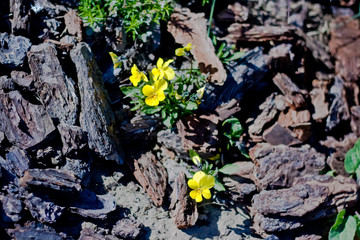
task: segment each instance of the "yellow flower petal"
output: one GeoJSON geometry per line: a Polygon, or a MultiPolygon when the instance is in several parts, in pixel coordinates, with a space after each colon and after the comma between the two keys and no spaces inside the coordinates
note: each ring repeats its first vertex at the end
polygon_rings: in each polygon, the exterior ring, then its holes
{"type": "Polygon", "coordinates": [[[165,95],[163,91],[158,91],[156,94],[156,96],[159,101],[163,101],[165,99],[165,95]]]}
{"type": "Polygon", "coordinates": [[[141,79],[145,81],[146,82],[148,82],[148,80],[147,76],[143,73],[141,73],[141,79]]]}
{"type": "Polygon", "coordinates": [[[201,193],[199,195],[198,193],[195,199],[196,202],[201,202],[203,199],[201,193]]]}
{"type": "Polygon", "coordinates": [[[145,103],[150,106],[157,106],[159,103],[159,101],[157,97],[155,96],[157,95],[152,95],[154,96],[150,96],[145,99],[145,103]]]}
{"type": "Polygon", "coordinates": [[[153,87],[149,85],[145,85],[142,89],[143,94],[148,97],[151,96],[153,96],[155,92],[153,87]]]}
{"type": "Polygon", "coordinates": [[[184,56],[185,54],[185,52],[183,48],[177,48],[175,51],[175,55],[178,56],[184,56]]]}
{"type": "Polygon", "coordinates": [[[185,51],[189,51],[193,48],[191,43],[189,43],[183,48],[185,51]]]}
{"type": "Polygon", "coordinates": [[[201,99],[203,97],[205,89],[205,87],[201,87],[203,88],[198,89],[196,94],[198,99],[201,99]]]}
{"type": "Polygon", "coordinates": [[[198,181],[197,183],[194,179],[190,179],[189,181],[188,179],[188,186],[192,189],[198,189],[199,187],[198,181]]]}
{"type": "Polygon", "coordinates": [[[193,178],[196,182],[200,183],[200,180],[205,176],[207,175],[203,172],[201,171],[199,171],[195,173],[193,177],[193,178]]]}
{"type": "Polygon", "coordinates": [[[200,179],[199,184],[200,188],[205,188],[209,189],[213,187],[215,184],[215,178],[213,176],[209,175],[206,175],[204,176],[200,179]]]}
{"type": "Polygon", "coordinates": [[[168,85],[167,81],[163,79],[159,79],[161,80],[156,81],[154,84],[155,91],[163,91],[167,89],[168,85]]]}
{"type": "Polygon", "coordinates": [[[134,75],[138,74],[139,72],[139,71],[136,65],[134,64],[131,69],[131,73],[134,75]]]}
{"type": "Polygon", "coordinates": [[[205,188],[206,189],[202,189],[202,196],[206,199],[210,199],[211,197],[211,193],[209,189],[205,188]]]}
{"type": "Polygon", "coordinates": [[[160,69],[163,67],[163,62],[164,62],[162,58],[159,58],[157,62],[157,68],[160,69]]]}
{"type": "Polygon", "coordinates": [[[174,60],[175,59],[170,59],[168,60],[164,63],[162,67],[163,69],[169,66],[169,64],[173,62],[174,60]]]}
{"type": "Polygon", "coordinates": [[[201,193],[198,188],[198,190],[197,190],[192,190],[189,195],[191,195],[189,196],[193,199],[196,199],[199,194],[201,197],[201,193]]]}
{"type": "Polygon", "coordinates": [[[164,68],[164,73],[165,77],[167,80],[171,80],[175,77],[175,73],[173,69],[169,67],[165,67],[167,68],[164,68]]]}

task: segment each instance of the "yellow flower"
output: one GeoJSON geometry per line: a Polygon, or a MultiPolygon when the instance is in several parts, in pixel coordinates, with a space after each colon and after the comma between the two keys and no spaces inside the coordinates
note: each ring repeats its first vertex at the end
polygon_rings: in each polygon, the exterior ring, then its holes
{"type": "Polygon", "coordinates": [[[192,189],[193,189],[190,193],[190,197],[196,201],[196,202],[200,202],[203,200],[202,196],[206,199],[210,199],[211,197],[210,188],[212,188],[215,184],[215,178],[210,175],[206,175],[203,171],[199,171],[194,174],[193,179],[188,180],[188,186],[192,189]]]}
{"type": "Polygon", "coordinates": [[[121,62],[119,58],[115,53],[111,52],[109,52],[110,55],[114,66],[112,67],[115,69],[119,67],[121,67],[121,62]]]}
{"type": "Polygon", "coordinates": [[[175,76],[175,74],[174,70],[168,65],[175,60],[171,59],[167,61],[166,60],[165,64],[162,58],[159,58],[157,62],[157,68],[153,68],[152,71],[153,76],[154,74],[154,81],[156,81],[159,79],[160,79],[164,78],[168,80],[172,80],[175,76]]]}
{"type": "Polygon", "coordinates": [[[183,56],[192,49],[194,48],[191,43],[188,43],[185,47],[181,48],[177,48],[175,51],[175,55],[178,56],[183,56]]]}
{"type": "Polygon", "coordinates": [[[202,99],[203,95],[204,95],[205,87],[201,87],[203,88],[198,89],[196,95],[198,99],[202,99]]]}
{"type": "Polygon", "coordinates": [[[164,90],[166,89],[168,85],[166,81],[164,79],[160,79],[153,84],[155,85],[145,85],[142,89],[143,94],[148,97],[145,99],[145,103],[150,106],[156,106],[160,103],[159,102],[164,100],[165,98],[164,90]]]}
{"type": "Polygon", "coordinates": [[[194,163],[194,164],[199,165],[201,162],[201,158],[198,156],[194,156],[193,155],[192,160],[194,163]]]}
{"type": "Polygon", "coordinates": [[[148,82],[148,79],[146,75],[142,72],[141,73],[135,64],[134,64],[132,68],[131,67],[131,71],[132,75],[130,76],[130,80],[134,86],[137,86],[140,81],[143,80],[146,82],[148,82]]]}

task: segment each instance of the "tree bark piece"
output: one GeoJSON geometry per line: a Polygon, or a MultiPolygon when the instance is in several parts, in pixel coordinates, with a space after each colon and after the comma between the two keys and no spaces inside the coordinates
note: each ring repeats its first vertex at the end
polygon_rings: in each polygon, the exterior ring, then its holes
{"type": "Polygon", "coordinates": [[[17,35],[28,35],[30,32],[30,25],[31,9],[30,2],[29,2],[25,0],[11,0],[10,3],[10,12],[12,13],[12,17],[11,24],[12,34],[17,35]]]}
{"type": "Polygon", "coordinates": [[[211,81],[219,85],[223,85],[227,77],[227,74],[221,62],[215,53],[215,49],[210,39],[207,35],[206,26],[206,20],[203,13],[193,13],[188,9],[183,9],[175,8],[173,13],[168,24],[168,30],[174,37],[176,42],[185,46],[186,44],[191,43],[196,47],[192,49],[191,52],[196,60],[200,63],[204,63],[205,67],[209,66],[213,69],[217,70],[211,77],[211,81]]]}
{"type": "Polygon", "coordinates": [[[46,201],[41,199],[41,198],[34,196],[31,192],[31,194],[27,196],[24,202],[26,206],[29,210],[32,216],[41,222],[52,223],[54,223],[60,218],[64,211],[64,207],[57,206],[57,205],[50,201],[46,201]]]}
{"type": "Polygon", "coordinates": [[[64,15],[64,19],[67,30],[71,35],[75,36],[78,41],[81,42],[83,38],[82,34],[82,21],[80,17],[78,15],[76,11],[71,9],[64,15]]]}
{"type": "Polygon", "coordinates": [[[297,179],[307,174],[318,174],[325,166],[325,156],[305,146],[301,148],[294,148],[282,145],[276,146],[272,146],[266,143],[261,143],[252,148],[249,153],[250,157],[255,163],[254,175],[255,183],[259,189],[263,190],[266,189],[270,189],[287,187],[291,187],[297,179]]]}
{"type": "Polygon", "coordinates": [[[63,145],[62,152],[65,156],[66,155],[74,151],[77,151],[83,149],[87,144],[87,137],[81,127],[65,124],[67,123],[60,123],[57,127],[60,134],[63,145]]]}
{"type": "Polygon", "coordinates": [[[80,125],[85,132],[87,132],[89,141],[89,147],[97,152],[101,156],[108,160],[114,160],[119,163],[123,163],[122,150],[119,140],[116,134],[118,132],[115,120],[115,116],[110,107],[107,94],[103,84],[102,75],[98,67],[89,47],[86,43],[79,43],[70,53],[72,60],[75,64],[77,71],[78,84],[81,98],[81,102],[80,125]]]}
{"type": "Polygon", "coordinates": [[[298,139],[297,139],[295,134],[290,130],[289,129],[282,126],[277,122],[274,125],[264,131],[263,135],[263,139],[267,142],[273,145],[278,145],[282,144],[287,145],[289,146],[294,145],[301,143],[302,142],[298,139]]]}
{"type": "Polygon", "coordinates": [[[0,33],[0,68],[2,64],[6,67],[11,68],[15,68],[24,66],[24,63],[26,58],[26,54],[32,45],[29,39],[21,36],[16,36],[10,35],[7,33],[0,33]]]}
{"type": "Polygon", "coordinates": [[[326,130],[332,130],[342,122],[350,119],[350,115],[349,108],[348,104],[346,100],[346,94],[345,90],[344,81],[338,76],[336,76],[335,79],[333,86],[330,89],[330,94],[333,98],[333,99],[331,103],[329,111],[329,115],[326,120],[326,130]]]}
{"type": "Polygon", "coordinates": [[[0,195],[0,200],[2,204],[2,207],[6,216],[7,217],[3,216],[3,221],[6,222],[17,222],[22,219],[23,213],[23,206],[22,202],[18,199],[14,198],[10,196],[6,196],[0,195]]]}
{"type": "Polygon", "coordinates": [[[8,233],[15,239],[26,239],[47,240],[62,240],[66,239],[66,235],[65,234],[59,235],[55,230],[50,227],[43,225],[37,224],[33,222],[27,226],[18,226],[14,229],[8,230],[8,233]]]}
{"type": "Polygon", "coordinates": [[[198,218],[198,213],[197,206],[193,200],[190,197],[188,193],[188,188],[185,175],[183,172],[180,172],[175,180],[175,183],[173,191],[170,197],[171,199],[170,209],[172,209],[171,214],[177,228],[181,229],[190,227],[195,225],[198,218]]]}
{"type": "Polygon", "coordinates": [[[29,148],[34,146],[45,140],[49,135],[55,131],[55,127],[50,117],[43,107],[44,106],[35,105],[24,99],[18,91],[12,91],[8,93],[0,93],[0,130],[4,132],[8,140],[23,149],[29,148]]]}
{"type": "Polygon", "coordinates": [[[359,137],[360,137],[360,106],[352,106],[350,110],[351,110],[351,128],[354,133],[359,137]]]}
{"type": "Polygon", "coordinates": [[[358,46],[360,45],[360,26],[358,21],[354,19],[342,17],[338,17],[332,24],[331,35],[331,39],[329,43],[329,49],[333,56],[337,58],[336,68],[336,72],[339,74],[347,81],[357,82],[360,76],[360,50],[358,46]]]}
{"type": "Polygon", "coordinates": [[[24,176],[20,180],[20,185],[26,188],[36,188],[36,190],[40,189],[47,190],[53,190],[63,192],[77,192],[83,190],[77,178],[67,172],[61,170],[51,169],[30,169],[25,171],[24,176]]]}
{"type": "Polygon", "coordinates": [[[119,220],[113,228],[112,230],[112,234],[116,236],[120,237],[124,239],[138,239],[141,229],[144,227],[142,223],[139,223],[129,218],[124,218],[120,220],[119,220]]]}
{"type": "Polygon", "coordinates": [[[54,45],[49,43],[44,43],[39,45],[33,45],[28,53],[29,65],[33,75],[35,76],[35,81],[37,88],[37,92],[40,100],[51,117],[57,121],[55,122],[64,122],[71,125],[75,124],[77,119],[78,103],[78,98],[75,92],[75,85],[74,81],[66,76],[57,57],[57,53],[54,45]]]}
{"type": "Polygon", "coordinates": [[[168,175],[165,168],[160,162],[156,160],[155,156],[150,152],[145,153],[147,154],[142,154],[140,158],[134,160],[134,166],[135,170],[133,174],[142,187],[143,187],[156,206],[161,206],[163,203],[166,188],[168,175]]]}
{"type": "Polygon", "coordinates": [[[265,102],[260,105],[259,108],[262,111],[257,117],[254,121],[249,127],[249,134],[253,141],[257,142],[261,142],[263,139],[262,135],[264,131],[269,125],[273,124],[280,111],[285,109],[284,99],[284,95],[277,95],[274,93],[267,97],[265,101],[265,102]]]}
{"type": "Polygon", "coordinates": [[[276,85],[285,96],[285,100],[290,104],[290,106],[296,109],[301,108],[306,106],[306,103],[304,97],[299,88],[296,84],[292,82],[290,78],[285,74],[281,73],[278,73],[273,79],[274,84],[276,85]]]}
{"type": "Polygon", "coordinates": [[[14,176],[19,177],[19,178],[23,176],[25,170],[29,169],[30,161],[30,159],[26,152],[14,146],[10,150],[6,155],[6,162],[2,159],[0,159],[0,165],[5,169],[11,174],[14,176]]]}
{"type": "Polygon", "coordinates": [[[321,219],[333,216],[336,212],[348,207],[355,205],[358,197],[358,187],[356,183],[353,179],[347,178],[341,176],[333,177],[326,175],[320,175],[316,176],[311,176],[307,178],[300,179],[295,185],[290,188],[277,190],[263,191],[253,197],[253,209],[252,214],[254,218],[254,227],[258,233],[272,233],[299,228],[307,224],[312,224],[312,221],[321,219]]]}

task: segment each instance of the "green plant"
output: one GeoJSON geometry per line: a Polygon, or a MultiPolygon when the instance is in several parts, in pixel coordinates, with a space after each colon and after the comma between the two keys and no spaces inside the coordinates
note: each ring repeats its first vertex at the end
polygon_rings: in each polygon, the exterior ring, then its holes
{"type": "Polygon", "coordinates": [[[352,176],[354,176],[355,173],[357,179],[360,180],[360,140],[359,138],[353,147],[353,148],[349,150],[346,154],[344,164],[346,172],[350,174],[352,176]]]}
{"type": "Polygon", "coordinates": [[[211,39],[214,46],[216,50],[216,54],[223,63],[226,64],[230,63],[231,61],[235,61],[239,59],[244,56],[245,52],[241,51],[238,51],[234,52],[235,48],[235,46],[228,46],[226,42],[222,42],[219,47],[219,43],[216,36],[214,35],[212,35],[211,39]]]}
{"type": "MultiPolygon", "coordinates": [[[[198,173],[199,170],[203,172],[207,175],[209,175],[214,177],[214,189],[217,191],[224,191],[226,190],[222,183],[221,184],[220,178],[218,175],[219,172],[225,175],[229,175],[234,173],[238,171],[238,166],[234,164],[228,164],[224,165],[219,168],[217,165],[221,165],[221,161],[218,160],[220,159],[211,160],[215,162],[210,164],[207,160],[203,159],[193,150],[189,150],[189,155],[191,159],[195,165],[198,173]]],[[[194,171],[190,171],[193,175],[197,172],[194,171]]]]}
{"type": "MultiPolygon", "coordinates": [[[[125,96],[131,98],[130,103],[134,105],[131,109],[133,111],[138,110],[142,113],[147,114],[152,114],[159,113],[163,120],[164,125],[169,128],[180,118],[185,115],[190,114],[197,109],[202,99],[207,81],[205,76],[199,70],[192,67],[189,69],[180,69],[176,73],[170,65],[174,60],[172,59],[165,61],[161,58],[159,58],[154,68],[148,72],[141,72],[135,64],[131,69],[131,73],[130,80],[133,86],[122,86],[121,89],[125,96]]],[[[119,64],[120,59],[112,53],[110,53],[113,60],[114,66],[119,64]]],[[[191,48],[188,44],[183,49],[188,55],[191,48]]]]}
{"type": "Polygon", "coordinates": [[[233,117],[226,119],[222,124],[222,133],[225,138],[226,145],[226,149],[229,150],[233,148],[239,150],[241,154],[247,158],[250,156],[246,153],[244,144],[241,142],[239,140],[244,130],[240,122],[237,118],[233,117]]]}
{"type": "Polygon", "coordinates": [[[359,238],[360,236],[360,219],[357,213],[355,216],[348,215],[350,216],[345,217],[346,210],[344,209],[338,213],[334,224],[331,228],[329,232],[329,236],[328,239],[331,240],[350,240],[354,239],[355,235],[359,238]]]}
{"type": "Polygon", "coordinates": [[[171,0],[161,0],[157,1],[149,0],[80,0],[79,7],[79,14],[86,24],[87,23],[92,27],[101,26],[108,17],[122,19],[124,28],[126,32],[130,33],[133,39],[140,38],[141,34],[143,34],[146,27],[152,23],[160,24],[160,20],[167,20],[170,16],[173,10],[173,5],[171,0]]]}

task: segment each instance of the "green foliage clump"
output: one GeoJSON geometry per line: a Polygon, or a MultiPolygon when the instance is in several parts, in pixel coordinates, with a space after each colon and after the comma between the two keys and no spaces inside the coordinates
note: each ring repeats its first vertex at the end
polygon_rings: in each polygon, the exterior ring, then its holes
{"type": "Polygon", "coordinates": [[[84,22],[89,24],[93,28],[101,26],[108,17],[118,18],[122,19],[126,32],[129,32],[134,40],[141,35],[146,27],[152,23],[160,24],[160,20],[167,20],[173,11],[172,0],[161,0],[157,1],[149,0],[80,0],[79,7],[79,14],[82,18],[84,22]]]}
{"type": "Polygon", "coordinates": [[[346,154],[344,163],[346,172],[353,176],[355,174],[358,180],[360,180],[360,138],[355,144],[352,149],[349,150],[346,154]]]}
{"type": "Polygon", "coordinates": [[[334,224],[331,228],[329,232],[329,236],[328,239],[331,240],[350,240],[354,239],[355,235],[355,233],[358,238],[360,237],[360,220],[358,216],[357,215],[353,216],[349,216],[345,217],[346,210],[344,209],[338,213],[336,220],[334,224]]]}

